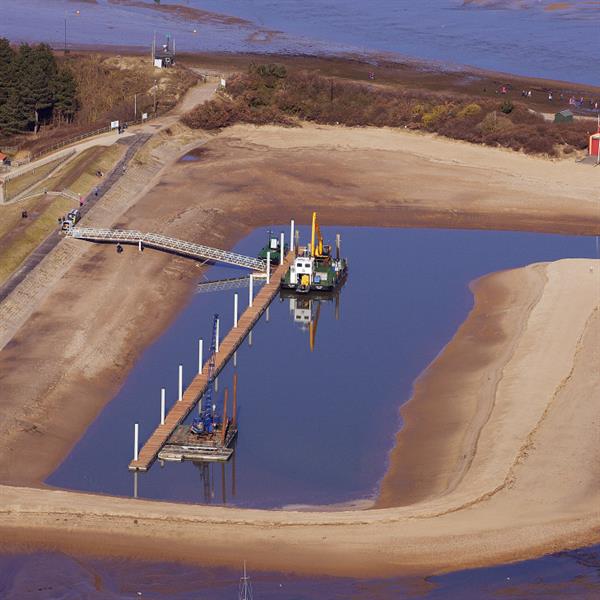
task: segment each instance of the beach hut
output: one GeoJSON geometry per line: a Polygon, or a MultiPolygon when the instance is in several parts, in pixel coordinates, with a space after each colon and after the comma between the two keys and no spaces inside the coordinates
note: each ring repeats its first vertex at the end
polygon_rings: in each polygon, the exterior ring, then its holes
{"type": "Polygon", "coordinates": [[[589,155],[598,157],[600,153],[600,131],[591,135],[590,134],[588,149],[589,155]]]}
{"type": "Polygon", "coordinates": [[[569,110],[567,109],[556,113],[554,117],[554,123],[563,123],[572,122],[573,120],[573,113],[569,110]]]}

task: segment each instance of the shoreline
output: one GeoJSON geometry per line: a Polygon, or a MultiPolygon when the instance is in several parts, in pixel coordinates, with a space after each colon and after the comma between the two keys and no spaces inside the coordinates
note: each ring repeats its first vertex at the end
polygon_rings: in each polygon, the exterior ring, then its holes
{"type": "MultiPolygon", "coordinates": [[[[139,202],[118,218],[119,225],[168,233],[226,248],[253,228],[291,215],[306,223],[313,207],[306,204],[307,196],[323,216],[323,224],[409,226],[497,228],[499,223],[522,229],[569,227],[597,235],[600,221],[594,222],[598,205],[581,193],[591,185],[585,171],[569,175],[574,166],[516,155],[427,136],[368,129],[357,130],[309,126],[299,129],[236,127],[210,139],[203,162],[174,165],[139,202]],[[368,174],[357,167],[367,158],[377,163],[368,174]],[[262,180],[245,186],[249,172],[261,174],[262,180]],[[482,181],[494,190],[481,199],[482,181]],[[377,192],[365,198],[360,190],[371,189],[377,183],[377,192]],[[391,179],[387,190],[381,185],[382,177],[391,179]],[[331,172],[336,172],[335,187],[331,186],[331,172]],[[171,192],[169,204],[162,202],[165,194],[171,192]],[[527,206],[522,203],[522,194],[527,193],[527,206]],[[535,191],[543,180],[544,190],[535,191]]],[[[22,431],[9,439],[3,436],[2,480],[31,485],[37,475],[22,473],[29,467],[42,479],[48,464],[61,460],[112,396],[143,347],[150,343],[186,300],[196,274],[188,261],[145,251],[143,263],[136,253],[125,262],[104,248],[91,245],[82,250],[80,259],[62,278],[0,357],[0,373],[9,378],[9,395],[28,400],[18,404],[22,431]],[[74,306],[77,335],[73,336],[65,325],[64,301],[74,306]],[[128,281],[127,293],[117,308],[112,301],[122,281],[128,281]],[[82,375],[72,382],[62,377],[66,365],[82,375]],[[28,381],[24,370],[37,367],[39,382],[28,381]],[[104,326],[98,330],[84,318],[91,312],[104,326]],[[166,314],[158,305],[167,297],[170,309],[166,314]],[[55,356],[54,348],[63,347],[63,356],[55,356]],[[87,400],[84,407],[77,399],[83,394],[87,400]]],[[[219,512],[214,509],[119,499],[47,489],[0,488],[0,523],[16,542],[24,513],[61,546],[83,543],[78,537],[86,531],[99,533],[116,522],[117,528],[106,540],[105,552],[133,552],[140,535],[129,522],[139,518],[138,510],[156,511],[149,522],[165,540],[177,539],[185,521],[210,519],[223,527],[224,535],[231,535],[239,519],[253,518],[254,512],[219,512]],[[171,530],[159,515],[165,506],[180,522],[171,530]],[[53,518],[66,518],[65,533],[54,529],[53,518]]],[[[344,524],[351,528],[330,549],[339,560],[355,549],[354,535],[364,535],[363,525],[380,527],[370,547],[386,548],[391,542],[385,529],[401,519],[406,526],[420,519],[446,515],[434,502],[416,515],[400,510],[381,516],[381,511],[331,513],[323,522],[334,529],[344,524]]],[[[259,523],[248,523],[248,548],[271,535],[271,524],[291,529],[320,521],[319,513],[258,512],[259,523]]],[[[567,518],[569,535],[581,540],[589,539],[589,527],[567,518]]],[[[544,547],[556,544],[566,536],[556,523],[548,524],[544,547]]],[[[381,568],[411,570],[415,562],[408,553],[381,568]]],[[[321,546],[314,527],[299,538],[315,550],[321,546]]],[[[317,568],[358,569],[356,556],[340,566],[328,562],[317,568]]],[[[281,531],[274,536],[276,547],[288,548],[290,542],[281,531]]],[[[431,534],[412,529],[417,548],[431,534]]],[[[448,539],[435,540],[452,556],[457,550],[448,539]]],[[[182,537],[181,547],[197,550],[197,542],[182,537]]],[[[264,562],[279,560],[273,547],[264,562]]],[[[423,564],[434,565],[436,559],[422,555],[423,564]]],[[[518,523],[522,530],[532,524],[518,523]]]]}
{"type": "Polygon", "coordinates": [[[460,484],[474,457],[478,438],[491,413],[503,369],[512,356],[533,309],[541,298],[545,276],[540,265],[530,265],[527,269],[499,272],[484,276],[471,283],[470,288],[474,297],[474,306],[451,340],[417,378],[409,401],[399,407],[404,427],[395,435],[395,444],[389,456],[389,463],[373,508],[384,508],[409,505],[451,493],[460,484]],[[465,389],[479,389],[469,398],[463,398],[465,389]],[[428,415],[425,427],[421,421],[424,414],[428,415]]]}
{"type": "MultiPolygon", "coordinates": [[[[172,560],[192,562],[232,565],[252,550],[256,570],[283,570],[306,573],[365,576],[436,573],[527,558],[565,547],[571,548],[600,541],[600,487],[593,471],[565,474],[562,480],[550,475],[553,469],[563,469],[570,461],[562,456],[540,473],[538,463],[547,464],[545,454],[553,443],[556,426],[574,445],[594,446],[592,414],[598,415],[593,393],[582,396],[580,386],[598,390],[600,381],[590,375],[600,348],[600,315],[594,277],[600,266],[596,260],[566,259],[487,276],[477,284],[477,293],[494,293],[499,279],[515,293],[525,295],[513,319],[528,315],[517,339],[508,340],[512,354],[503,368],[503,384],[497,392],[494,406],[478,441],[479,449],[467,474],[453,490],[407,506],[360,511],[322,512],[275,511],[212,507],[120,498],[59,490],[39,490],[1,486],[0,528],[13,545],[101,555],[115,555],[137,558],[167,559],[166,545],[172,560]],[[523,406],[510,381],[522,370],[537,364],[538,371],[530,376],[538,381],[550,359],[556,367],[546,387],[555,394],[531,396],[526,410],[509,418],[522,447],[514,458],[514,440],[501,441],[507,407],[523,406]],[[551,324],[564,332],[559,358],[537,360],[535,351],[546,345],[552,334],[541,340],[538,331],[548,332],[551,324]],[[532,501],[536,496],[529,484],[531,479],[543,479],[544,504],[532,501]],[[575,397],[581,413],[566,427],[563,418],[575,397]],[[234,557],[227,541],[235,530],[238,547],[234,557]],[[150,545],[140,543],[151,534],[155,542],[150,545]],[[211,535],[204,532],[209,522],[211,535]],[[587,276],[582,286],[577,282],[587,276]]],[[[430,367],[451,352],[459,333],[430,367]]],[[[473,310],[466,322],[479,322],[480,314],[473,310]]],[[[468,389],[479,389],[479,381],[471,381],[468,389]]],[[[488,373],[491,365],[483,364],[482,373],[488,373]]],[[[469,338],[467,327],[461,336],[469,338]]]]}

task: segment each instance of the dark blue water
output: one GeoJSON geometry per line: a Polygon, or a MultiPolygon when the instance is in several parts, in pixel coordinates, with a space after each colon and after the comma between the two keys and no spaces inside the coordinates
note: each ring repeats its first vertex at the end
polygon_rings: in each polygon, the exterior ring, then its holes
{"type": "MultiPolygon", "coordinates": [[[[534,598],[553,599],[591,600],[600,597],[600,545],[510,565],[465,571],[427,579],[403,578],[363,580],[327,577],[300,577],[284,573],[258,573],[249,565],[255,600],[399,600],[485,600],[508,598],[522,600],[534,598]]],[[[133,563],[128,561],[73,558],[57,553],[37,553],[29,555],[0,555],[0,597],[4,600],[37,600],[41,599],[66,600],[123,600],[135,598],[158,600],[236,600],[240,572],[229,569],[203,568],[164,563],[133,563]]]]}
{"type": "Polygon", "coordinates": [[[156,30],[160,36],[170,33],[175,36],[178,49],[192,51],[239,51],[326,54],[346,53],[372,54],[388,53],[453,64],[465,64],[513,73],[597,84],[600,74],[600,65],[593,57],[598,45],[599,6],[591,2],[572,2],[569,11],[544,11],[550,0],[520,2],[531,7],[527,10],[507,10],[495,7],[491,9],[464,4],[462,0],[370,0],[303,0],[162,0],[161,5],[176,4],[242,17],[250,21],[245,25],[211,22],[103,0],[93,3],[68,0],[3,0],[0,4],[0,36],[7,36],[13,40],[46,41],[61,47],[64,43],[64,22],[67,18],[67,43],[141,46],[150,47],[152,32],[156,30]]]}
{"type": "MultiPolygon", "coordinates": [[[[335,317],[335,302],[322,302],[314,352],[310,351],[308,333],[295,324],[288,300],[272,302],[268,324],[264,315],[253,332],[252,346],[246,341],[238,352],[239,436],[234,459],[225,465],[199,467],[191,463],[156,463],[148,473],[138,475],[137,486],[140,497],[261,507],[278,507],[293,504],[329,504],[371,498],[375,494],[397,431],[401,426],[398,409],[410,396],[413,381],[438,354],[466,317],[473,303],[468,282],[489,272],[565,257],[594,257],[594,238],[506,232],[342,228],[342,248],[350,263],[350,276],[339,297],[339,321],[335,317]]],[[[213,313],[220,312],[223,333],[233,322],[233,291],[195,295],[171,326],[140,358],[121,390],[91,426],[63,464],[47,480],[55,486],[121,495],[132,495],[134,481],[126,466],[132,457],[133,423],[139,422],[143,442],[159,421],[160,387],[166,386],[169,406],[175,401],[178,363],[184,364],[184,378],[188,383],[197,369],[197,338],[209,339],[213,313]]],[[[252,255],[263,245],[267,233],[259,230],[238,244],[237,251],[252,255]]],[[[226,385],[230,387],[234,369],[231,362],[219,377],[219,399],[226,385]]],[[[235,276],[234,269],[213,267],[208,277],[235,276]]],[[[239,290],[241,309],[246,306],[247,290],[239,290]]],[[[325,237],[332,240],[336,229],[324,228],[325,237]]],[[[136,249],[128,249],[122,255],[124,261],[136,249]]]]}

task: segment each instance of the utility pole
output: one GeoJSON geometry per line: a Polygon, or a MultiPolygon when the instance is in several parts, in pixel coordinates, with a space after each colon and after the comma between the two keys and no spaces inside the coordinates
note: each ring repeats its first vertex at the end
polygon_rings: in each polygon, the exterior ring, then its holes
{"type": "Polygon", "coordinates": [[[137,93],[135,93],[134,96],[134,120],[137,120],[137,93]]]}
{"type": "Polygon", "coordinates": [[[64,18],[64,53],[66,56],[67,52],[67,13],[65,9],[64,18]]]}
{"type": "Polygon", "coordinates": [[[154,83],[153,91],[154,95],[154,116],[156,115],[157,105],[156,93],[157,87],[157,81],[155,78],[154,83]]]}

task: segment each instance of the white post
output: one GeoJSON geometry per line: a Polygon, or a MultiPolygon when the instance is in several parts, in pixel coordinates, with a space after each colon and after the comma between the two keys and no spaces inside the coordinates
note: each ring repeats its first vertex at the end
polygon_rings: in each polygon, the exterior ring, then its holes
{"type": "Polygon", "coordinates": [[[134,461],[137,461],[139,457],[139,453],[138,449],[139,443],[139,424],[135,422],[134,429],[134,461]]]}
{"type": "Polygon", "coordinates": [[[271,307],[267,306],[266,311],[266,322],[269,322],[270,318],[270,313],[269,308],[271,307]]]}
{"type": "Polygon", "coordinates": [[[203,361],[203,339],[199,339],[198,346],[198,373],[202,375],[203,361]]]}
{"type": "Polygon", "coordinates": [[[233,363],[234,367],[237,367],[237,351],[235,351],[234,354],[233,359],[233,363]]]}
{"type": "Polygon", "coordinates": [[[268,284],[270,283],[270,279],[271,259],[271,253],[267,251],[267,258],[266,277],[266,283],[268,284]]]}
{"type": "Polygon", "coordinates": [[[249,346],[252,346],[252,335],[253,331],[251,329],[248,336],[249,344],[249,346]]]}
{"type": "Polygon", "coordinates": [[[279,264],[283,266],[284,256],[284,240],[285,242],[284,234],[285,233],[281,232],[280,237],[280,260],[279,264]]]}
{"type": "Polygon", "coordinates": [[[142,240],[139,240],[138,244],[138,248],[139,252],[142,252],[142,240]]]}
{"type": "Polygon", "coordinates": [[[238,328],[238,295],[236,292],[234,295],[234,328],[238,328]]]}
{"type": "Polygon", "coordinates": [[[164,425],[165,421],[165,400],[166,392],[165,388],[161,388],[161,422],[160,420],[161,425],[164,425]]]}
{"type": "Polygon", "coordinates": [[[183,392],[183,365],[179,365],[179,369],[178,388],[178,400],[180,401],[182,400],[183,392]]]}
{"type": "Polygon", "coordinates": [[[214,382],[214,390],[216,394],[218,392],[219,382],[218,376],[216,376],[214,382]]]}
{"type": "Polygon", "coordinates": [[[290,249],[289,247],[290,252],[294,252],[294,245],[295,225],[294,221],[292,218],[290,225],[290,249]]]}
{"type": "Polygon", "coordinates": [[[218,317],[216,320],[216,339],[215,352],[218,353],[219,349],[219,334],[220,324],[220,320],[218,317]]]}
{"type": "Polygon", "coordinates": [[[253,303],[253,287],[254,281],[253,274],[250,274],[249,281],[249,307],[252,307],[253,303]]]}

